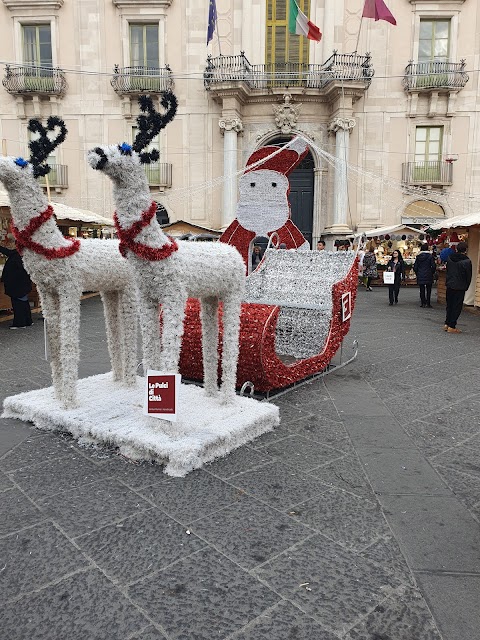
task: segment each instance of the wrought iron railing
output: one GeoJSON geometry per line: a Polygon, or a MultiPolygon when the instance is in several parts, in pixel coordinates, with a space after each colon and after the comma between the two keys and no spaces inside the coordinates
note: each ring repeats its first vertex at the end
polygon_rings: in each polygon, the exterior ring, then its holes
{"type": "Polygon", "coordinates": [[[172,185],[172,163],[166,163],[156,162],[154,163],[144,165],[145,171],[149,185],[153,187],[170,188],[172,185]]]}
{"type": "Polygon", "coordinates": [[[436,184],[441,185],[448,185],[453,183],[453,163],[444,161],[426,161],[422,162],[411,162],[403,163],[402,168],[402,182],[405,184],[416,185],[432,185],[436,184]]]}
{"type": "Polygon", "coordinates": [[[165,68],[145,67],[131,67],[119,68],[117,64],[114,69],[114,74],[111,80],[111,84],[114,90],[117,94],[142,93],[143,92],[156,93],[160,93],[173,89],[174,83],[171,69],[167,64],[165,68]]]}
{"type": "Polygon", "coordinates": [[[411,60],[405,70],[405,75],[403,79],[403,86],[406,91],[424,89],[459,89],[464,87],[469,79],[468,75],[465,71],[466,61],[461,59],[461,63],[457,63],[434,61],[415,63],[411,60]]]}
{"type": "Polygon", "coordinates": [[[50,68],[33,65],[6,65],[5,71],[6,71],[2,84],[9,93],[14,94],[38,94],[61,95],[66,91],[67,84],[64,72],[58,68],[50,68]]]}
{"type": "MultiPolygon", "coordinates": [[[[48,175],[48,183],[50,187],[54,188],[58,187],[64,188],[68,187],[68,166],[59,164],[49,164],[50,168],[48,175]]],[[[42,186],[46,186],[46,176],[42,176],[37,178],[42,186]]]]}
{"type": "Polygon", "coordinates": [[[339,54],[335,52],[324,64],[284,63],[277,63],[254,65],[250,63],[242,51],[240,55],[230,56],[208,57],[204,77],[205,88],[210,89],[220,83],[242,82],[252,89],[266,89],[282,87],[323,88],[335,80],[363,82],[368,87],[374,74],[370,53],[363,56],[354,54],[339,54]]]}

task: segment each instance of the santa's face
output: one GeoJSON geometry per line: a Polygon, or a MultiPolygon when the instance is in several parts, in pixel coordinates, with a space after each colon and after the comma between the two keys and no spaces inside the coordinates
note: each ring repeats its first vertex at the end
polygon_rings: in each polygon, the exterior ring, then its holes
{"type": "Polygon", "coordinates": [[[289,185],[289,180],[285,175],[272,170],[258,169],[245,174],[240,178],[239,185],[240,197],[237,207],[237,219],[241,226],[253,232],[258,236],[263,236],[280,228],[288,221],[290,211],[287,196],[289,185]]]}

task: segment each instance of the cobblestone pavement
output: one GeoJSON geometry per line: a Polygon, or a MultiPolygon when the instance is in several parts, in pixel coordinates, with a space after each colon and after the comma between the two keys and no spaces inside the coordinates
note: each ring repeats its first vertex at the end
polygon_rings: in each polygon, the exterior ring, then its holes
{"type": "MultiPolygon", "coordinates": [[[[4,640],[179,640],[479,640],[480,627],[480,318],[463,313],[459,325],[464,333],[456,335],[443,332],[443,308],[419,309],[416,290],[401,290],[399,304],[389,308],[385,290],[360,291],[352,328],[344,347],[346,354],[355,335],[359,339],[359,358],[343,370],[277,398],[282,418],[281,427],[181,480],[165,476],[160,466],[132,463],[110,451],[83,449],[67,436],[37,431],[23,422],[0,420],[0,626],[4,640]]],[[[43,322],[38,318],[30,330],[8,331],[7,323],[0,323],[1,397],[49,384],[49,366],[43,361],[43,322]]],[[[108,369],[101,303],[96,298],[82,302],[82,378],[108,369]]]]}

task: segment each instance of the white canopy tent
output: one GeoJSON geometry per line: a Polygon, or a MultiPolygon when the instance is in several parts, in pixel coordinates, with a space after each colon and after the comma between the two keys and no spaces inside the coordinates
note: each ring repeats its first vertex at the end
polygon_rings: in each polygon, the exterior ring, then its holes
{"type": "MultiPolygon", "coordinates": [[[[113,220],[109,219],[91,211],[75,208],[59,203],[52,202],[50,203],[54,210],[57,220],[69,220],[105,226],[113,226],[113,220]]],[[[4,191],[0,191],[0,207],[10,207],[10,202],[8,194],[4,191]]]]}
{"type": "Polygon", "coordinates": [[[446,229],[457,227],[469,227],[475,225],[480,225],[480,213],[476,213],[472,214],[452,217],[444,220],[430,227],[434,230],[446,229]]]}
{"type": "Polygon", "coordinates": [[[369,237],[373,237],[383,235],[392,234],[397,234],[404,231],[417,235],[423,232],[418,229],[407,226],[403,224],[396,225],[387,227],[377,228],[362,232],[362,235],[369,237]]]}

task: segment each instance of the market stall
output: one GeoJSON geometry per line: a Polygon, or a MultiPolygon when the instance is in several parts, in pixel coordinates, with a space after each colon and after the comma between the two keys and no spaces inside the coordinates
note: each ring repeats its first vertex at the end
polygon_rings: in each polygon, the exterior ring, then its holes
{"type": "MultiPolygon", "coordinates": [[[[79,237],[112,237],[113,221],[93,212],[74,208],[63,204],[51,202],[58,225],[64,235],[79,237]]],[[[13,247],[13,235],[10,229],[11,224],[10,201],[7,193],[0,190],[0,244],[13,247]]],[[[0,311],[11,309],[11,299],[5,295],[3,283],[0,282],[0,311]]],[[[39,306],[39,297],[35,284],[29,297],[35,308],[39,306]]],[[[0,254],[0,276],[2,272],[6,257],[0,254]]]]}
{"type": "MultiPolygon", "coordinates": [[[[447,219],[435,225],[432,225],[431,230],[438,242],[445,246],[463,241],[467,242],[468,248],[468,255],[472,263],[472,282],[465,295],[464,304],[470,306],[480,307],[480,213],[476,213],[465,216],[458,216],[447,219]]],[[[445,303],[446,286],[445,285],[445,266],[439,265],[438,272],[437,301],[441,303],[445,303]]]]}
{"type": "Polygon", "coordinates": [[[401,224],[399,225],[372,229],[362,234],[369,239],[374,241],[376,246],[375,252],[377,259],[377,264],[378,278],[372,281],[372,286],[383,285],[383,274],[394,250],[399,250],[403,257],[405,264],[405,285],[416,285],[416,278],[413,266],[416,256],[419,252],[421,243],[424,237],[421,230],[401,224]]]}

